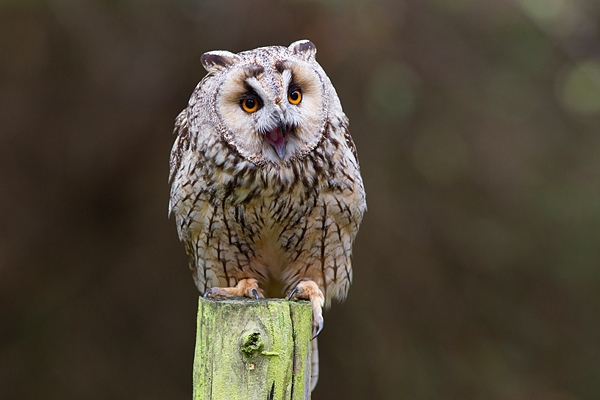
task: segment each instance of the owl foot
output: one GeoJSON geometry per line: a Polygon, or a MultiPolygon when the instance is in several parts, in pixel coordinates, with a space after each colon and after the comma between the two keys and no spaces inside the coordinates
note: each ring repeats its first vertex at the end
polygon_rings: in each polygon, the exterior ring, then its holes
{"type": "Polygon", "coordinates": [[[242,297],[246,297],[256,299],[265,298],[263,291],[259,288],[257,279],[241,279],[235,287],[215,287],[207,289],[204,294],[204,297],[215,298],[242,297]]]}
{"type": "Polygon", "coordinates": [[[311,280],[305,280],[298,283],[298,284],[291,292],[288,297],[289,300],[307,300],[312,303],[313,313],[313,339],[318,336],[323,328],[324,324],[322,313],[322,309],[324,305],[324,295],[316,283],[311,280]]]}

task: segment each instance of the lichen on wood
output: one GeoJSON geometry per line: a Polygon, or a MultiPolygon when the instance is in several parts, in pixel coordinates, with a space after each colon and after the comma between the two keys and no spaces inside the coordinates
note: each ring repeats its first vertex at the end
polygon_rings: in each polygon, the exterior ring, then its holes
{"type": "Polygon", "coordinates": [[[260,300],[238,299],[212,300],[200,297],[199,301],[193,383],[193,400],[246,400],[250,399],[293,400],[303,400],[310,399],[310,377],[311,361],[310,357],[312,333],[311,323],[312,317],[312,308],[308,302],[293,302],[277,299],[260,300]]]}

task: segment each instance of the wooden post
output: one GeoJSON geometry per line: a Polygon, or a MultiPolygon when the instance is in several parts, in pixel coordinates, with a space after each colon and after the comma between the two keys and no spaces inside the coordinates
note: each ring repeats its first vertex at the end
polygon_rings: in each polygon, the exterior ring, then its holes
{"type": "Polygon", "coordinates": [[[305,400],[310,399],[311,348],[312,330],[311,326],[312,308],[309,302],[294,302],[277,299],[261,300],[237,299],[213,300],[200,297],[199,302],[193,380],[193,400],[305,400]]]}

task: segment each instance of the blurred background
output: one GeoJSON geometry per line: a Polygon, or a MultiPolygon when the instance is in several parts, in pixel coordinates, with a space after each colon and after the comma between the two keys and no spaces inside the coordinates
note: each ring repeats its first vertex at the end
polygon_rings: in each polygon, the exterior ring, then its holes
{"type": "Polygon", "coordinates": [[[320,337],[321,379],[312,399],[532,399],[577,400],[600,399],[600,3],[594,0],[315,0],[311,1],[165,0],[2,0],[0,10],[0,399],[190,399],[197,295],[173,221],[167,218],[169,156],[174,120],[203,75],[200,54],[215,49],[238,51],[308,38],[317,45],[317,57],[338,90],[358,149],[370,206],[354,249],[354,282],[347,301],[325,313],[326,326],[320,337]]]}

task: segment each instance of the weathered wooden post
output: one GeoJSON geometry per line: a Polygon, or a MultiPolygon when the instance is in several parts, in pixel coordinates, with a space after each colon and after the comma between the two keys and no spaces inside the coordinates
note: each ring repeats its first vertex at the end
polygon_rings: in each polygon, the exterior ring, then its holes
{"type": "Polygon", "coordinates": [[[200,297],[199,301],[193,381],[193,400],[303,400],[310,399],[310,378],[311,370],[312,308],[309,302],[294,302],[276,299],[262,300],[239,300],[235,299],[215,300],[200,297]]]}

